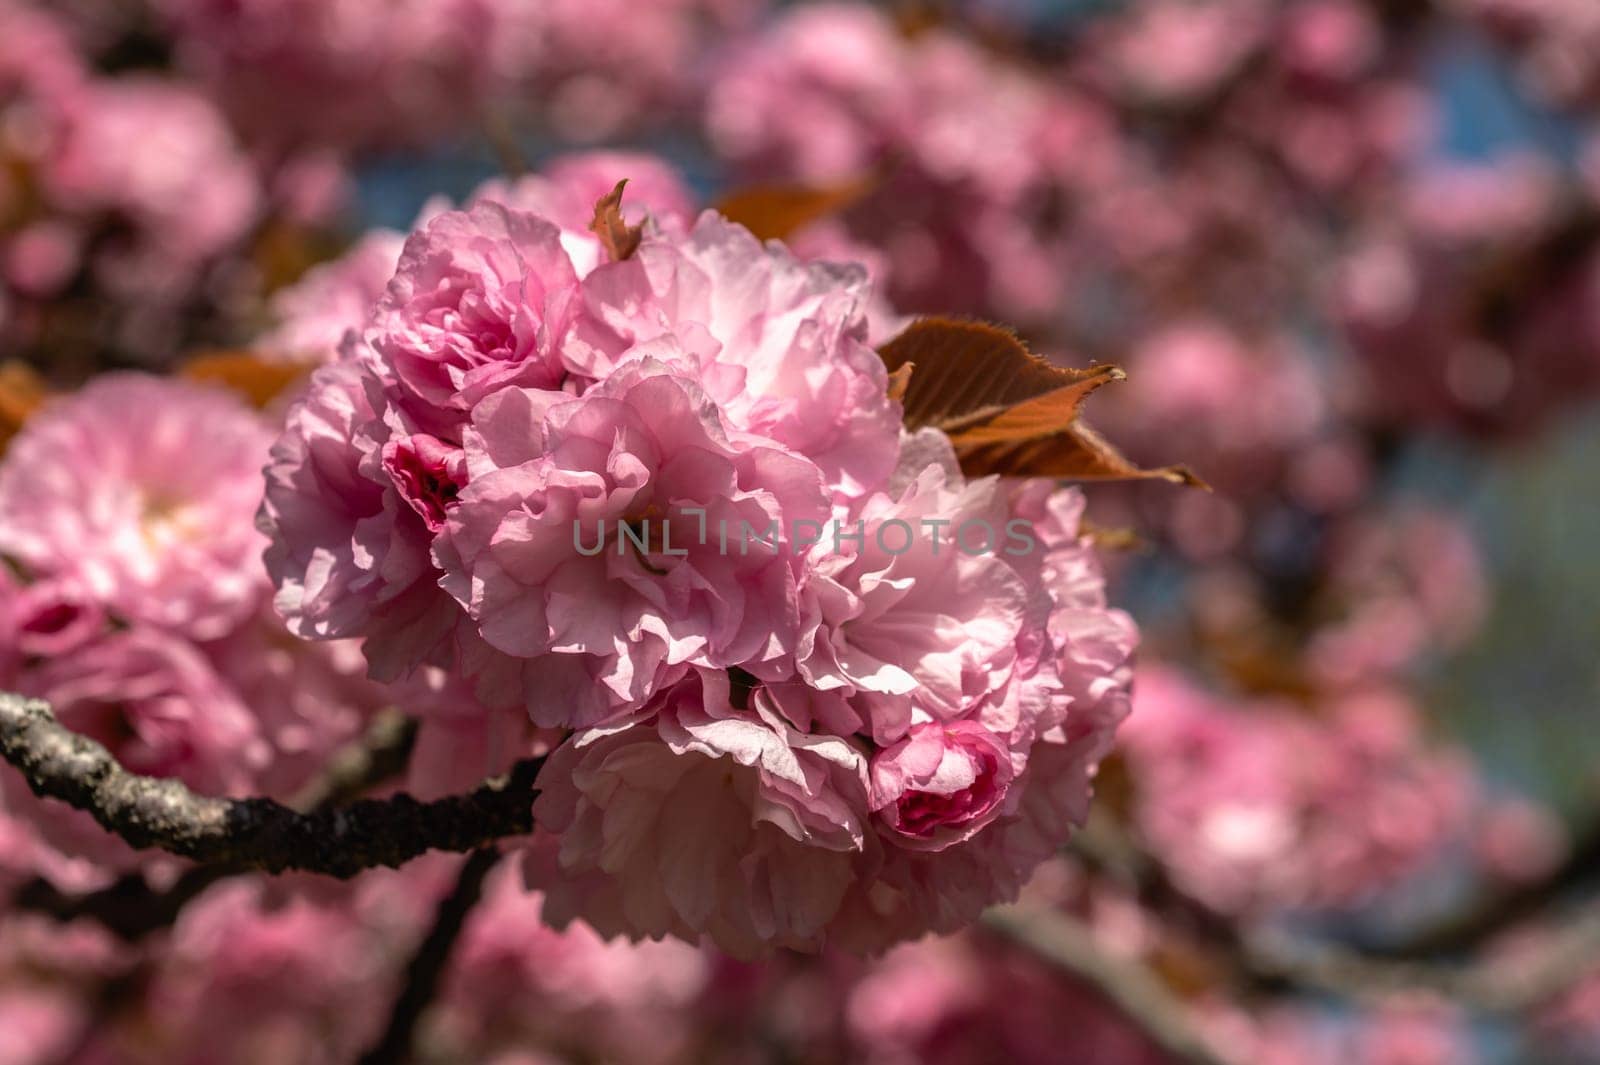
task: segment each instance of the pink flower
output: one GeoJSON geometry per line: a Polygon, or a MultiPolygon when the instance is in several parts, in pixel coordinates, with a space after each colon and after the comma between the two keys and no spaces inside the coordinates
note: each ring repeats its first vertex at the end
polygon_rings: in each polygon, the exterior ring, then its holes
{"type": "Polygon", "coordinates": [[[974,721],[962,720],[949,725],[927,724],[914,727],[900,742],[875,754],[871,763],[872,805],[883,820],[911,846],[938,849],[970,838],[997,816],[1013,775],[1010,746],[974,721]]]}
{"type": "Polygon", "coordinates": [[[555,224],[487,202],[465,213],[448,212],[435,218],[407,240],[397,272],[374,315],[359,355],[370,373],[384,383],[386,395],[404,417],[425,432],[455,436],[474,403],[496,389],[511,386],[558,388],[566,375],[559,342],[578,279],[555,224]]]}
{"type": "Polygon", "coordinates": [[[524,888],[517,861],[506,861],[491,874],[483,900],[471,916],[452,957],[451,975],[442,994],[440,1032],[455,1036],[453,1059],[508,1062],[520,1059],[492,1057],[494,1047],[587,1046],[603,1058],[664,1064],[685,1060],[705,1018],[697,1007],[711,975],[712,959],[694,947],[675,941],[634,945],[604,938],[580,922],[558,932],[545,921],[543,897],[524,888]]]}
{"type": "MultiPolygon", "coordinates": [[[[1308,353],[1285,338],[1240,336],[1217,319],[1193,317],[1168,323],[1144,339],[1132,358],[1127,385],[1108,404],[1128,439],[1145,444],[1141,450],[1165,449],[1160,454],[1181,454],[1191,466],[1234,497],[1247,497],[1271,490],[1286,463],[1314,440],[1327,419],[1327,400],[1308,353]]],[[[1158,455],[1137,455],[1155,461],[1158,455]]]]}
{"type": "Polygon", "coordinates": [[[416,434],[407,438],[389,440],[382,448],[383,466],[404,501],[421,516],[429,531],[436,534],[444,527],[447,506],[453,505],[466,481],[466,454],[462,449],[449,446],[428,434],[416,434]]]}
{"type": "Polygon", "coordinates": [[[535,815],[541,827],[559,838],[529,852],[529,883],[546,891],[545,918],[560,929],[579,915],[603,935],[659,938],[669,933],[692,941],[709,934],[725,951],[742,956],[759,954],[774,945],[816,950],[852,878],[854,856],[864,845],[865,759],[858,746],[843,738],[801,735],[757,699],[749,712],[738,711],[725,677],[699,671],[657,698],[644,721],[582,731],[554,754],[540,775],[535,815]]]}
{"type": "Polygon", "coordinates": [[[510,209],[533,213],[556,223],[563,230],[563,244],[585,275],[603,260],[599,241],[589,230],[597,201],[612,191],[619,180],[628,180],[621,208],[626,222],[636,225],[648,218],[678,233],[691,227],[696,214],[695,197],[678,171],[664,159],[643,152],[595,151],[566,154],[550,160],[539,172],[512,180],[493,179],[476,188],[469,200],[469,206],[487,202],[498,203],[510,209]]]}
{"type": "Polygon", "coordinates": [[[767,436],[813,461],[841,495],[860,495],[880,485],[894,466],[900,414],[885,396],[887,381],[881,360],[865,342],[871,285],[862,267],[801,262],[775,242],[764,246],[747,231],[708,211],[681,238],[665,232],[644,242],[635,257],[599,268],[583,282],[585,309],[568,341],[568,358],[590,375],[601,376],[638,345],[669,333],[699,362],[702,386],[719,405],[731,427],[767,436]]]}
{"type": "Polygon", "coordinates": [[[792,651],[796,637],[791,587],[798,562],[775,563],[768,548],[726,555],[702,542],[682,572],[674,557],[708,529],[789,530],[795,520],[821,521],[827,494],[843,498],[882,481],[893,466],[899,429],[881,361],[865,342],[866,280],[858,269],[805,265],[710,214],[685,233],[652,228],[635,257],[582,272],[564,250],[594,243],[535,216],[485,202],[468,212],[440,214],[414,236],[349,365],[320,371],[273,453],[262,522],[274,542],[266,557],[292,630],[316,638],[364,635],[375,676],[391,680],[422,664],[452,664],[479,678],[479,695],[490,703],[551,702],[552,690],[577,701],[570,720],[590,720],[649,695],[658,672],[691,661],[760,667],[792,651]],[[647,563],[574,550],[572,520],[582,519],[584,535],[652,520],[678,534],[647,563]],[[630,566],[598,615],[590,591],[573,598],[580,573],[616,574],[630,566]],[[628,399],[639,358],[653,353],[674,368],[628,399]],[[533,497],[552,508],[531,521],[519,512],[533,497]],[[615,456],[605,434],[626,429],[615,456]]]}
{"type": "Polygon", "coordinates": [[[129,373],[98,377],[78,394],[59,400],[31,421],[0,462],[0,551],[18,560],[33,578],[68,580],[109,611],[127,620],[144,622],[203,639],[220,636],[255,610],[266,592],[258,559],[265,543],[251,521],[260,496],[258,474],[270,437],[259,418],[228,394],[180,382],[129,373]]]}
{"type": "Polygon", "coordinates": [[[1135,5],[1132,17],[1111,24],[1114,31],[1098,50],[1107,55],[1112,72],[1139,96],[1162,102],[1195,98],[1215,89],[1224,78],[1246,59],[1266,34],[1268,14],[1260,0],[1212,0],[1202,3],[1172,2],[1168,0],[1143,0],[1135,5]]]}
{"type": "Polygon", "coordinates": [[[899,740],[914,720],[952,721],[1006,687],[1016,663],[1017,641],[1028,613],[1030,595],[1001,553],[1007,517],[992,480],[964,486],[958,473],[930,464],[896,502],[883,495],[866,500],[855,520],[840,522],[832,542],[823,543],[801,594],[808,627],[800,647],[799,674],[820,690],[843,690],[867,716],[873,737],[883,744],[899,740]],[[845,541],[843,534],[861,534],[861,542],[845,541]]]}
{"type": "Polygon", "coordinates": [[[528,707],[540,724],[558,724],[564,714],[586,721],[639,704],[683,663],[757,668],[792,648],[796,559],[786,545],[795,520],[819,522],[826,512],[821,476],[807,461],[761,440],[730,437],[714,406],[690,379],[649,358],[629,364],[576,400],[559,393],[512,389],[479,406],[467,446],[473,474],[437,546],[445,586],[469,613],[487,643],[502,653],[557,667],[561,656],[583,655],[599,669],[582,711],[550,706],[549,690],[528,681],[528,707]],[[749,541],[742,529],[765,530],[777,524],[782,542],[749,541]],[[733,530],[737,551],[721,547],[727,540],[709,530],[733,530]]]}
{"type": "Polygon", "coordinates": [[[292,633],[311,640],[366,636],[364,649],[376,679],[393,680],[441,655],[460,612],[435,583],[436,573],[428,557],[430,536],[423,517],[402,499],[395,483],[382,466],[382,446],[389,431],[374,411],[360,367],[346,362],[324,367],[314,374],[305,397],[291,410],[284,434],[272,448],[260,524],[272,541],[264,558],[277,588],[276,605],[292,633]]]}
{"type": "Polygon", "coordinates": [[[530,7],[515,0],[406,0],[377,6],[363,2],[308,0],[161,0],[153,5],[175,43],[183,65],[201,80],[253,143],[278,156],[323,147],[346,150],[410,144],[449,131],[463,112],[487,105],[514,89],[539,57],[539,21],[530,7]]]}
{"type": "Polygon", "coordinates": [[[396,277],[346,358],[317,372],[273,452],[262,519],[279,604],[294,631],[320,639],[361,636],[374,675],[428,689],[426,789],[560,738],[529,734],[507,711],[525,709],[533,726],[577,730],[550,754],[534,812],[542,833],[528,847],[529,882],[557,926],[582,918],[604,935],[704,937],[741,956],[830,943],[868,952],[973,920],[987,905],[1013,896],[1084,818],[1091,776],[1126,710],[1133,626],[1106,606],[1102,574],[1077,529],[1081,498],[1044,482],[1003,488],[994,478],[968,483],[945,436],[903,433],[885,371],[868,342],[866,271],[800,261],[708,212],[691,224],[647,215],[635,254],[612,262],[575,217],[547,219],[492,200],[559,207],[561,186],[534,180],[428,221],[407,243],[396,277]]]}
{"type": "Polygon", "coordinates": [[[77,100],[63,129],[59,145],[40,177],[47,196],[66,211],[91,214],[116,214],[134,229],[133,245],[110,251],[98,265],[103,282],[114,291],[160,290],[189,282],[197,268],[243,236],[259,210],[260,194],[251,165],[240,154],[225,123],[206,98],[176,83],[134,77],[90,83],[77,100]]]}
{"type": "MultiPolygon", "coordinates": [[[[548,893],[547,913],[582,917],[607,934],[703,936],[738,954],[762,953],[773,945],[812,948],[823,942],[866,953],[923,933],[956,929],[997,900],[1014,897],[1034,868],[1057,849],[1086,812],[1090,777],[1126,710],[1132,624],[1104,606],[1102,580],[1076,530],[1075,493],[1059,493],[1063,501],[1041,526],[1036,559],[1016,572],[995,558],[1008,577],[986,585],[948,557],[949,581],[927,561],[884,572],[871,565],[836,569],[813,619],[816,645],[834,649],[797,676],[694,672],[628,718],[587,730],[557,751],[543,773],[534,815],[559,841],[537,843],[529,859],[530,882],[548,893]],[[717,817],[715,854],[679,867],[683,848],[709,846],[680,834],[677,815],[691,802],[690,824],[717,817]],[[684,758],[692,752],[763,769],[759,775],[684,758]],[[957,617],[979,638],[968,658],[957,617]],[[767,878],[782,873],[783,894],[768,897],[767,878]],[[723,847],[762,857],[740,864],[723,847]],[[857,640],[886,654],[881,660],[856,647],[857,640]],[[947,626],[932,611],[937,604],[949,611],[947,626]],[[828,774],[813,760],[827,754],[828,774]]],[[[988,484],[968,487],[936,461],[903,491],[904,509],[876,513],[994,514],[1003,523],[1013,507],[988,484]],[[941,498],[985,501],[968,509],[914,509],[941,498]]],[[[878,562],[888,554],[868,549],[846,558],[878,562]]]]}
{"type": "Polygon", "coordinates": [[[1380,690],[1331,700],[1316,713],[1266,700],[1230,703],[1203,692],[1172,672],[1153,669],[1140,673],[1134,714],[1124,732],[1126,750],[1138,784],[1137,819],[1143,834],[1183,887],[1225,912],[1348,906],[1403,881],[1464,832],[1473,795],[1460,756],[1423,747],[1415,708],[1400,695],[1380,690]]]}
{"type": "Polygon", "coordinates": [[[23,587],[9,587],[9,582],[0,579],[0,626],[14,637],[14,650],[21,657],[42,658],[71,653],[105,631],[109,624],[104,608],[94,597],[72,580],[45,579],[23,587]]]}
{"type": "Polygon", "coordinates": [[[867,179],[877,182],[871,193],[842,213],[843,222],[858,241],[882,249],[889,263],[887,292],[895,306],[924,313],[967,312],[1042,317],[1055,313],[1063,298],[1070,264],[1057,210],[1071,193],[1071,171],[1098,156],[1100,117],[1091,105],[1048,81],[997,60],[965,37],[942,28],[905,36],[886,13],[869,6],[832,3],[794,6],[719,58],[707,96],[706,123],[712,145],[744,182],[802,182],[826,186],[867,179]]]}
{"type": "Polygon", "coordinates": [[[270,748],[270,759],[253,775],[251,791],[287,802],[323,771],[338,750],[357,741],[373,716],[384,707],[401,704],[394,693],[366,678],[366,663],[357,640],[314,643],[297,638],[285,629],[281,620],[265,604],[259,613],[226,638],[204,644],[202,651],[231,694],[247,706],[257,732],[270,748]]]}

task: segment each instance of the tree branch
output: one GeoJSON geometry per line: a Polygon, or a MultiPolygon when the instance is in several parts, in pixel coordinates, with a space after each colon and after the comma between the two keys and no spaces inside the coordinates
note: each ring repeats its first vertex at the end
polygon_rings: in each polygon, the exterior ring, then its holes
{"type": "Polygon", "coordinates": [[[487,848],[473,853],[461,870],[450,894],[439,904],[433,925],[408,964],[400,993],[393,1004],[385,1030],[375,1044],[359,1061],[359,1065],[398,1065],[410,1056],[416,1028],[424,1010],[434,997],[469,913],[480,899],[485,880],[501,856],[496,849],[487,848]]]}
{"type": "Polygon", "coordinates": [[[402,775],[408,765],[419,727],[415,719],[395,710],[389,710],[377,716],[359,741],[335,753],[320,775],[293,798],[290,804],[295,810],[310,811],[355,801],[370,789],[402,775]]]}
{"type": "Polygon", "coordinates": [[[1394,958],[1417,958],[1457,953],[1477,946],[1521,922],[1537,916],[1570,894],[1600,881],[1600,818],[1597,818],[1576,840],[1564,861],[1539,879],[1484,898],[1473,908],[1428,927],[1396,944],[1376,946],[1371,953],[1394,958]]]}
{"type": "Polygon", "coordinates": [[[156,847],[198,862],[269,872],[304,871],[346,879],[374,866],[398,867],[430,850],[469,852],[502,838],[531,832],[534,782],[543,759],[520,761],[506,778],[489,782],[470,794],[424,803],[404,794],[383,800],[365,800],[303,814],[267,798],[225,799],[198,796],[178,781],[145,777],[127,772],[102,745],[60,726],[46,703],[0,692],[0,754],[22,773],[36,795],[60,800],[93,816],[98,823],[136,848],[156,847]]]}
{"type": "Polygon", "coordinates": [[[989,910],[982,919],[984,928],[1020,947],[1042,961],[1071,975],[1115,1008],[1165,1054],[1187,1065],[1235,1065],[1194,1031],[1187,1005],[1176,996],[1144,965],[1114,957],[1096,946],[1089,932],[1078,922],[1062,913],[1011,906],[989,910]]]}
{"type": "Polygon", "coordinates": [[[1259,936],[1248,947],[1248,966],[1262,981],[1279,980],[1295,990],[1330,993],[1352,1000],[1375,1000],[1399,993],[1425,991],[1473,1010],[1494,1014],[1518,1015],[1549,1001],[1595,970],[1600,954],[1600,914],[1589,913],[1568,922],[1548,937],[1548,943],[1525,957],[1500,958],[1491,955],[1466,965],[1384,959],[1344,948],[1322,945],[1302,946],[1259,936]]]}
{"type": "Polygon", "coordinates": [[[1600,966],[1600,912],[1583,914],[1566,922],[1541,948],[1513,961],[1488,955],[1465,963],[1430,960],[1426,955],[1481,947],[1494,932],[1536,912],[1594,873],[1599,849],[1594,833],[1584,838],[1567,863],[1548,878],[1495,901],[1473,916],[1443,925],[1408,944],[1386,951],[1300,941],[1284,935],[1254,929],[1217,913],[1175,885],[1160,862],[1102,821],[1091,820],[1089,828],[1077,835],[1067,849],[1092,872],[1119,882],[1146,906],[1215,954],[1240,990],[1259,995],[1324,993],[1355,1001],[1379,999],[1396,993],[1424,991],[1486,1013],[1516,1014],[1549,1000],[1600,966]]]}

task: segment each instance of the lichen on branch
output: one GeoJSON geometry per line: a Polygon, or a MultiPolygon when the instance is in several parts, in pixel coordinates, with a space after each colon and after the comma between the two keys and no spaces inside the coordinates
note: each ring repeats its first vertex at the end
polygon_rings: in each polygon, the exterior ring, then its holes
{"type": "Polygon", "coordinates": [[[469,794],[422,802],[403,794],[302,813],[266,798],[227,799],[197,795],[179,781],[141,776],[125,770],[103,746],[60,725],[47,704],[0,691],[0,754],[23,775],[34,792],[91,814],[100,825],[136,848],[158,848],[198,862],[276,873],[300,871],[347,879],[373,867],[398,867],[430,850],[471,852],[499,839],[531,832],[534,785],[542,760],[520,761],[506,777],[490,781],[469,794]]]}

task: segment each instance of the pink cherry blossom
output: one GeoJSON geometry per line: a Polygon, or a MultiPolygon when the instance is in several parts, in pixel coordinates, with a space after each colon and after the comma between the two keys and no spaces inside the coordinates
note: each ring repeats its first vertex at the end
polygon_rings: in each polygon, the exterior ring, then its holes
{"type": "Polygon", "coordinates": [[[190,281],[194,271],[242,237],[257,215],[260,196],[255,174],[234,143],[226,124],[204,97],[179,84],[131,77],[91,83],[73,102],[53,153],[44,165],[41,180],[50,199],[63,210],[92,217],[115,214],[132,227],[133,241],[126,247],[111,246],[95,265],[103,284],[112,292],[158,291],[190,281]]]}
{"type": "Polygon", "coordinates": [[[401,498],[398,489],[381,468],[381,450],[388,431],[374,412],[359,366],[347,361],[327,366],[314,373],[306,396],[290,412],[285,432],[273,447],[259,523],[272,540],[264,558],[277,586],[275,603],[291,632],[308,639],[366,636],[363,647],[375,677],[391,681],[445,653],[441,648],[457,621],[458,609],[434,583],[436,574],[428,558],[429,535],[422,516],[401,498]]]}
{"type": "Polygon", "coordinates": [[[260,498],[258,472],[271,436],[261,420],[232,396],[204,387],[133,374],[100,376],[77,395],[58,401],[31,421],[0,462],[0,552],[17,559],[33,579],[70,581],[105,609],[126,620],[144,622],[204,639],[220,636],[253,612],[265,594],[259,558],[266,541],[253,528],[252,516],[260,498]]]}
{"type": "Polygon", "coordinates": [[[1140,674],[1135,711],[1124,731],[1129,758],[1140,780],[1138,820],[1143,834],[1186,888],[1223,912],[1349,906],[1416,873],[1465,827],[1472,800],[1471,783],[1457,754],[1422,748],[1415,708],[1400,695],[1379,690],[1336,699],[1321,709],[1324,719],[1285,704],[1233,704],[1205,693],[1182,676],[1151,669],[1140,674]]]}
{"type": "Polygon", "coordinates": [[[733,704],[725,676],[697,672],[650,703],[643,722],[587,729],[559,748],[541,773],[535,815],[542,828],[558,836],[528,852],[529,884],[545,890],[545,917],[561,929],[577,916],[605,935],[658,938],[670,934],[693,941],[706,934],[734,955],[756,955],[776,944],[801,949],[817,949],[852,878],[853,861],[868,839],[863,821],[866,763],[861,748],[846,738],[802,735],[759,700],[745,713],[733,704]]]}
{"type": "Polygon", "coordinates": [[[560,241],[560,228],[541,218],[486,203],[466,213],[440,214],[407,240],[397,272],[375,312],[358,354],[404,418],[425,431],[455,436],[473,404],[499,387],[559,388],[566,372],[559,346],[579,278],[560,241]]]}
{"type": "Polygon", "coordinates": [[[810,462],[756,438],[731,437],[712,404],[692,380],[649,358],[629,364],[576,399],[532,390],[506,391],[478,406],[467,452],[475,473],[436,548],[446,572],[442,583],[469,613],[485,640],[500,653],[525,659],[530,710],[540,724],[556,724],[552,713],[591,719],[609,709],[592,701],[605,693],[619,710],[637,705],[685,663],[755,668],[793,649],[796,560],[785,545],[796,520],[819,522],[827,514],[821,475],[810,462]],[[586,710],[540,708],[550,689],[533,682],[529,669],[570,670],[561,657],[583,655],[595,668],[586,710]],[[778,544],[744,538],[743,529],[766,530],[775,525],[784,532],[778,544]],[[738,551],[724,549],[725,537],[701,533],[704,529],[734,530],[738,551]]]}

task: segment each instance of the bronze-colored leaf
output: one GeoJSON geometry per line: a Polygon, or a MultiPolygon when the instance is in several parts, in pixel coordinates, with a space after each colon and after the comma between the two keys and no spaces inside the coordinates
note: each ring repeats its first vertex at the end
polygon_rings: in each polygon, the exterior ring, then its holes
{"type": "Polygon", "coordinates": [[[1159,480],[1209,491],[1209,485],[1187,468],[1180,465],[1144,468],[1130,461],[1093,429],[1080,420],[1055,435],[1009,444],[992,444],[970,448],[956,447],[963,469],[971,475],[1041,476],[1084,481],[1140,480],[1159,480]]]}
{"type": "Polygon", "coordinates": [[[220,351],[200,354],[189,359],[180,367],[179,374],[187,379],[219,385],[240,394],[257,407],[264,407],[305,377],[316,367],[312,363],[268,360],[248,351],[220,351]]]}
{"type": "MultiPolygon", "coordinates": [[[[913,430],[933,426],[952,434],[981,425],[1022,403],[1084,382],[1103,383],[1111,367],[1099,367],[1081,370],[1060,368],[1030,353],[1016,336],[1004,328],[982,322],[927,317],[916,321],[878,350],[891,374],[909,363],[918,367],[904,398],[906,427],[913,430]]],[[[1054,427],[1059,429],[1071,421],[1070,415],[1054,427]]]]}
{"type": "Polygon", "coordinates": [[[47,390],[42,379],[26,364],[15,361],[0,362],[0,451],[47,398],[47,390]]]}
{"type": "Polygon", "coordinates": [[[627,178],[617,182],[613,190],[596,201],[594,217],[590,225],[590,230],[597,235],[612,261],[620,261],[631,257],[637,249],[642,238],[642,226],[628,226],[621,212],[621,202],[627,178]]]}
{"type": "Polygon", "coordinates": [[[918,320],[879,350],[892,375],[911,363],[918,367],[902,394],[905,426],[913,430],[931,426],[948,433],[964,470],[972,475],[1046,476],[1081,480],[1156,479],[1203,487],[1203,482],[1181,466],[1144,470],[1128,460],[1078,418],[1084,400],[1105,384],[1125,378],[1121,370],[1108,364],[1073,370],[1057,366],[1031,353],[1011,331],[983,322],[931,318],[918,320]]]}
{"type": "Polygon", "coordinates": [[[732,221],[742,225],[762,240],[784,240],[808,225],[846,209],[871,192],[881,181],[880,175],[871,175],[829,185],[764,185],[738,190],[726,196],[716,204],[716,210],[732,221]]]}

